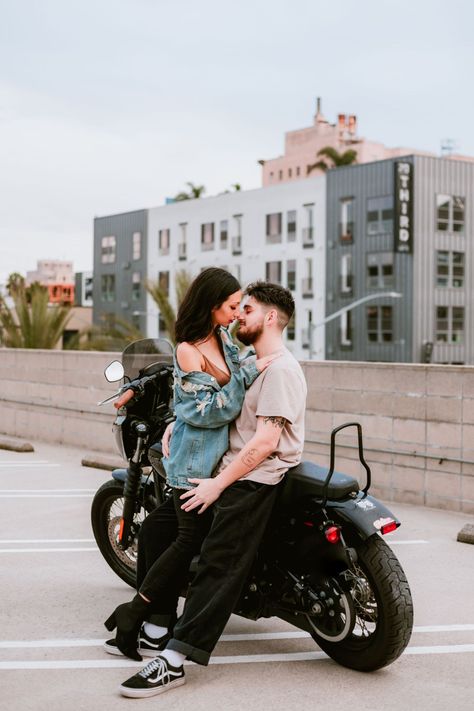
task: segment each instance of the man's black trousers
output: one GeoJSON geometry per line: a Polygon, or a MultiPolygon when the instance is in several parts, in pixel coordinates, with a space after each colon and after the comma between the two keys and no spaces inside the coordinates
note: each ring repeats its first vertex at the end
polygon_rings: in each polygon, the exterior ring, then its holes
{"type": "Polygon", "coordinates": [[[187,595],[183,614],[175,626],[168,647],[183,654],[196,663],[207,665],[211,654],[237,602],[256,555],[275,501],[278,487],[249,481],[240,481],[227,488],[214,505],[214,515],[210,530],[202,545],[197,571],[187,595]]]}

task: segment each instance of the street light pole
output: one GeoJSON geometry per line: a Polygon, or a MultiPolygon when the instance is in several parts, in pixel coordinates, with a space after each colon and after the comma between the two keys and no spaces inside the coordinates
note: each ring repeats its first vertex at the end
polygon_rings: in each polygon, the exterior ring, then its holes
{"type": "Polygon", "coordinates": [[[356,307],[371,300],[383,298],[400,298],[403,296],[400,292],[385,292],[367,295],[338,310],[321,321],[315,324],[311,323],[309,325],[309,360],[312,360],[313,352],[313,331],[317,328],[337,318],[343,314],[354,309],[356,307]]]}

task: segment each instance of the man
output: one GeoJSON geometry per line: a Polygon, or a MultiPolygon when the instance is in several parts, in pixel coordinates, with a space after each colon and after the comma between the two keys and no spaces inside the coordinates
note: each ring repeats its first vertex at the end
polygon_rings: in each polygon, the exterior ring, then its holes
{"type": "Polygon", "coordinates": [[[247,288],[239,321],[238,338],[245,344],[254,346],[258,358],[272,354],[279,354],[258,379],[248,388],[241,413],[230,427],[229,447],[214,478],[189,480],[195,487],[181,496],[184,510],[198,509],[202,514],[214,503],[214,515],[210,530],[202,546],[197,572],[188,592],[183,614],[175,626],[171,637],[162,653],[143,669],[120,686],[120,692],[125,696],[138,698],[152,696],[184,683],[183,661],[187,658],[199,664],[207,665],[211,654],[237,602],[259,546],[275,500],[278,485],[288,468],[298,465],[303,451],[306,385],[301,367],[283,343],[283,332],[294,312],[294,302],[290,292],[279,285],[257,282],[247,288]]]}

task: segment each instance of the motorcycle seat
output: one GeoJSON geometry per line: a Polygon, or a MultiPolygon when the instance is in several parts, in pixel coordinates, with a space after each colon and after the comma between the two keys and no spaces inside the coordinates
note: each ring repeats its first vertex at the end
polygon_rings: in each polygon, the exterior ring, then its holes
{"type": "MultiPolygon", "coordinates": [[[[308,461],[303,461],[298,465],[288,470],[285,478],[284,489],[283,493],[284,497],[298,498],[306,495],[311,495],[322,497],[325,481],[329,470],[325,467],[320,466],[308,461]]],[[[349,475],[334,471],[329,484],[327,493],[328,499],[338,500],[346,497],[352,493],[357,493],[360,489],[358,481],[353,477],[349,475]]]]}

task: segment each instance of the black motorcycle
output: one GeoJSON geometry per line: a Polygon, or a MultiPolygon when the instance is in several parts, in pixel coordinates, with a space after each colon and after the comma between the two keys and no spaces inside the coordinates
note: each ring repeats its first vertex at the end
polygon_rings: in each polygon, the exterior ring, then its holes
{"type": "MultiPolygon", "coordinates": [[[[288,471],[279,489],[277,502],[256,559],[234,613],[249,619],[276,616],[309,633],[321,648],[338,663],[358,671],[372,671],[387,665],[399,657],[409,642],[413,624],[413,605],[409,586],[401,564],[382,537],[400,527],[400,521],[380,502],[369,494],[371,471],[364,457],[361,425],[356,422],[347,422],[331,432],[329,469],[305,461],[288,471]],[[363,489],[354,477],[335,471],[335,446],[337,433],[350,427],[357,429],[359,459],[367,474],[363,489]]],[[[121,363],[115,360],[104,372],[110,382],[124,378],[124,384],[115,395],[105,401],[117,400],[118,413],[114,425],[119,450],[128,463],[128,468],[113,470],[112,479],[99,488],[92,503],[92,525],[96,541],[107,563],[128,585],[135,586],[136,547],[137,535],[143,518],[169,495],[162,463],[161,438],[168,423],[172,421],[172,348],[165,340],[146,339],[133,343],[124,350],[121,363]]],[[[194,564],[188,576],[192,580],[194,564]]]]}

